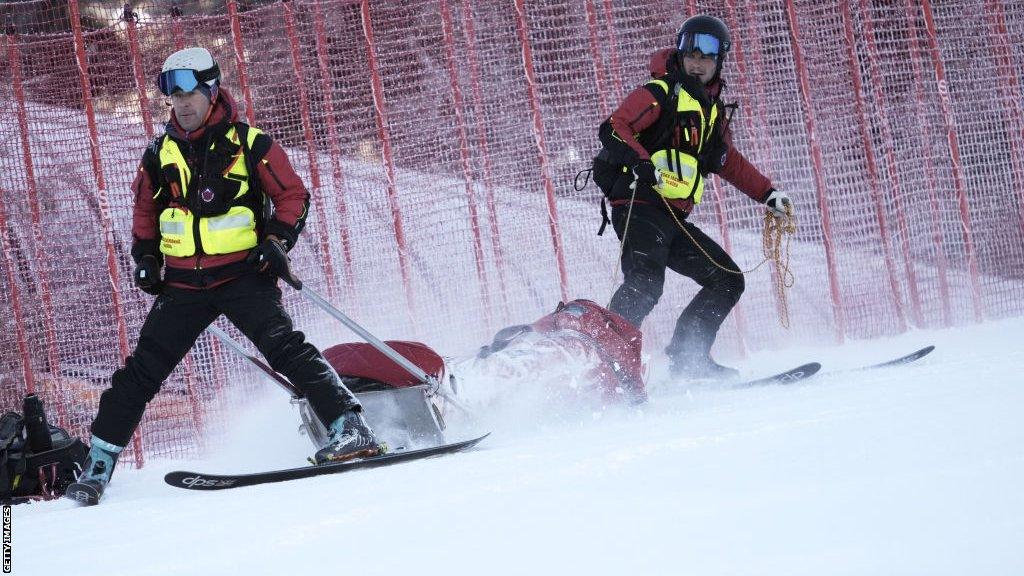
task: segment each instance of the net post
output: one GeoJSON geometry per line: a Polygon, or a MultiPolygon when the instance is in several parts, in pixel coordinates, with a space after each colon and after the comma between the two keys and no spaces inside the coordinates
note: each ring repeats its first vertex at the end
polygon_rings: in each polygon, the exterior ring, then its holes
{"type": "Polygon", "coordinates": [[[317,238],[325,272],[328,294],[332,298],[336,297],[338,290],[329,234],[329,223],[326,213],[319,170],[317,147],[311,117],[309,102],[309,93],[303,68],[292,2],[285,1],[280,4],[283,13],[286,32],[289,44],[293,71],[299,98],[299,108],[310,171],[310,182],[313,189],[312,202],[317,214],[317,238]]]}
{"type": "Polygon", "coordinates": [[[936,85],[939,96],[940,106],[945,124],[947,144],[950,155],[950,163],[958,205],[962,234],[965,243],[966,257],[968,266],[973,314],[975,322],[980,322],[985,318],[981,298],[980,276],[967,195],[967,184],[964,176],[959,144],[958,129],[953,113],[950,93],[944,65],[939,49],[937,29],[934,20],[930,0],[921,0],[921,8],[924,18],[926,35],[928,40],[929,52],[934,71],[936,85]]]}
{"type": "Polygon", "coordinates": [[[387,195],[393,223],[398,252],[399,264],[406,295],[408,318],[414,332],[418,332],[417,309],[412,283],[407,243],[405,236],[403,218],[399,201],[393,151],[383,84],[374,36],[369,0],[363,0],[360,4],[360,10],[364,40],[366,44],[370,72],[372,83],[372,90],[378,134],[381,143],[383,160],[385,170],[387,195]]]}
{"type": "Polygon", "coordinates": [[[459,152],[465,193],[473,236],[473,250],[479,287],[479,298],[483,309],[485,326],[490,331],[493,327],[491,304],[487,295],[491,286],[486,273],[477,204],[475,194],[475,185],[472,172],[467,126],[463,112],[465,104],[456,69],[454,29],[451,11],[447,0],[440,0],[441,19],[445,48],[444,52],[456,119],[456,126],[459,142],[459,152]]]}
{"type": "Polygon", "coordinates": [[[824,179],[824,164],[816,130],[816,120],[811,98],[810,78],[804,65],[800,41],[799,25],[793,0],[786,0],[786,12],[790,30],[790,43],[797,73],[804,120],[813,168],[818,207],[820,212],[827,271],[835,325],[834,334],[837,345],[843,343],[846,335],[846,315],[839,285],[835,246],[826,186],[824,179]]]}
{"type": "MultiPolygon", "coordinates": [[[[892,300],[893,308],[896,313],[899,332],[905,332],[907,328],[907,321],[900,294],[899,282],[896,273],[894,257],[892,253],[890,228],[886,214],[886,203],[881,190],[881,184],[874,146],[869,131],[872,119],[867,114],[865,101],[866,97],[865,91],[859,70],[850,4],[849,0],[841,0],[841,12],[846,43],[846,62],[854,89],[853,103],[857,116],[857,122],[867,170],[867,177],[879,231],[881,246],[892,300]]],[[[875,102],[874,111],[884,116],[885,100],[875,102]]],[[[897,197],[900,190],[893,182],[897,197]]]]}
{"type": "Polygon", "coordinates": [[[537,150],[537,158],[547,203],[549,231],[551,239],[560,281],[560,293],[562,301],[569,301],[568,290],[568,278],[559,223],[554,187],[548,160],[549,156],[544,131],[544,124],[537,89],[537,84],[524,0],[515,0],[516,26],[522,52],[522,60],[529,103],[531,111],[533,132],[537,150]]]}
{"type": "MultiPolygon", "coordinates": [[[[90,142],[89,146],[103,232],[107,267],[111,290],[113,315],[116,321],[119,349],[122,359],[127,358],[130,352],[121,286],[122,286],[117,259],[113,224],[110,212],[110,200],[103,171],[102,154],[92,95],[88,61],[85,48],[85,35],[82,29],[78,0],[68,0],[70,10],[76,59],[90,142]]],[[[142,436],[142,424],[133,435],[132,443],[136,467],[142,467],[144,463],[142,436]]]]}

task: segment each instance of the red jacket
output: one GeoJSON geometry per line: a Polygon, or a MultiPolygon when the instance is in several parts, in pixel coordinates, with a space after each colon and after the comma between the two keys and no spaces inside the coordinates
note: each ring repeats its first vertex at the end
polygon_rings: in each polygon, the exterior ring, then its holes
{"type": "MultiPolygon", "coordinates": [[[[655,124],[662,113],[656,99],[645,86],[640,86],[632,91],[610,117],[609,121],[615,134],[634,151],[638,160],[649,159],[649,153],[634,136],[655,124]]],[[[728,147],[726,159],[719,173],[722,178],[756,201],[764,202],[772,186],[771,181],[760,172],[733,146],[731,131],[727,125],[723,137],[728,147]]],[[[653,78],[661,78],[667,75],[669,62],[677,50],[669,48],[657,51],[651,58],[650,69],[653,78]]],[[[704,88],[712,101],[717,100],[723,85],[720,80],[716,80],[704,88]]],[[[674,207],[689,213],[693,206],[692,200],[669,200],[674,207]]]]}
{"type": "MultiPolygon", "coordinates": [[[[263,234],[273,234],[283,239],[290,249],[294,245],[298,235],[304,226],[309,204],[309,194],[303,183],[292,167],[283,149],[266,134],[260,134],[249,153],[254,156],[249,164],[257,166],[256,172],[261,189],[274,205],[274,217],[264,224],[263,234]]],[[[134,198],[132,234],[135,241],[132,252],[136,262],[144,255],[152,254],[162,258],[159,252],[160,235],[158,221],[161,208],[154,197],[158,184],[153,181],[159,173],[159,162],[153,145],[144,154],[132,185],[134,198]]],[[[247,257],[248,250],[226,254],[210,255],[200,253],[190,257],[165,257],[169,284],[189,288],[206,288],[216,286],[236,277],[244,270],[239,264],[247,257]],[[185,270],[196,274],[182,275],[185,270]]],[[[181,143],[202,141],[211,134],[227,130],[232,123],[239,122],[235,100],[221,87],[205,124],[193,132],[185,132],[179,124],[172,110],[171,117],[166,126],[166,132],[169,137],[181,143]]],[[[194,174],[202,171],[201,159],[188,157],[187,161],[194,174]]],[[[153,144],[159,145],[160,137],[153,144]]]]}

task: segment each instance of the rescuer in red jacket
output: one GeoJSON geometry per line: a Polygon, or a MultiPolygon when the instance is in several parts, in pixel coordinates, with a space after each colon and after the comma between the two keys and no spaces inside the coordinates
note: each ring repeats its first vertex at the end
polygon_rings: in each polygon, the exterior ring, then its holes
{"type": "Polygon", "coordinates": [[[609,308],[639,327],[662,295],[666,268],[692,279],[702,287],[681,314],[666,350],[674,376],[697,379],[726,379],[738,375],[734,369],[718,365],[709,354],[722,322],[738,301],[745,287],[742,274],[722,270],[739,270],[730,255],[686,218],[702,199],[707,176],[715,172],[752,199],[764,203],[775,215],[793,214],[789,196],[780,191],[733,147],[728,124],[732,106],[725,106],[719,97],[724,86],[720,73],[731,43],[728,29],[720,19],[701,14],[685,21],[677,35],[675,48],[656,51],[651,62],[652,80],[632,91],[599,130],[603,148],[594,162],[594,179],[612,205],[612,224],[623,245],[621,264],[625,280],[613,296],[609,308]]]}
{"type": "Polygon", "coordinates": [[[329,442],[314,455],[318,463],[376,455],[384,450],[362,416],[360,404],[317,349],[293,328],[292,321],[282,305],[277,276],[289,273],[287,251],[294,247],[307,215],[309,195],[282,148],[262,131],[239,121],[235,102],[220,84],[220,69],[206,48],[186,48],[167,57],[158,80],[159,89],[171,100],[172,112],[164,134],[156,138],[145,151],[131,188],[134,194],[132,255],[137,265],[133,279],[139,288],[157,297],[141,329],[135,350],[112,376],[111,387],[104,392],[92,428],[91,450],[81,477],[65,494],[88,503],[98,503],[120,453],[142,418],[145,407],[204,330],[223,313],[250,340],[271,365],[304,392],[315,412],[332,434],[329,442]]]}

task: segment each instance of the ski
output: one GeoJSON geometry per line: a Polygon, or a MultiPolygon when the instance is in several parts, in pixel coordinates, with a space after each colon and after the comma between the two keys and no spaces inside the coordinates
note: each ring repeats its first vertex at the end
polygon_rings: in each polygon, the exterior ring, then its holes
{"type": "MultiPolygon", "coordinates": [[[[766,377],[732,384],[730,388],[747,388],[767,385],[782,384],[791,384],[808,378],[821,371],[821,364],[813,362],[766,377]]],[[[848,372],[857,372],[905,365],[916,361],[928,355],[934,350],[936,346],[927,346],[911,353],[888,361],[861,367],[844,370],[829,371],[828,375],[848,372]]]]}
{"type": "Polygon", "coordinates": [[[820,363],[812,362],[766,377],[745,381],[731,385],[731,388],[747,388],[767,385],[784,384],[791,384],[809,378],[818,372],[822,367],[820,363]]]}
{"type": "Polygon", "coordinates": [[[843,371],[855,372],[899,366],[911,363],[920,359],[928,355],[935,349],[935,345],[931,345],[895,359],[883,362],[862,367],[855,368],[843,371]]]}
{"type": "Polygon", "coordinates": [[[473,447],[489,435],[489,433],[469,440],[422,449],[399,451],[369,458],[338,463],[253,473],[220,475],[183,471],[174,471],[165,475],[165,482],[179,488],[194,490],[219,490],[292,480],[378,467],[461,451],[473,447]]]}

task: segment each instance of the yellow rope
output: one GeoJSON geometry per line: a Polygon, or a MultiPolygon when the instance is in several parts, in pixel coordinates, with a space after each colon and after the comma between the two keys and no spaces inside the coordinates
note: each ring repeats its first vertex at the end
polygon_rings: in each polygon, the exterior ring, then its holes
{"type": "Polygon", "coordinates": [[[747,274],[754,272],[769,260],[775,262],[778,273],[775,277],[776,287],[780,298],[779,317],[780,325],[788,329],[790,325],[788,303],[785,290],[795,284],[795,277],[789,267],[790,253],[790,241],[796,230],[795,218],[789,208],[785,216],[777,216],[771,209],[766,209],[762,237],[763,260],[750,270],[733,270],[718,263],[687,230],[666,198],[662,196],[661,198],[676,224],[698,249],[714,266],[728,273],[747,274]],[[782,241],[785,235],[785,256],[782,255],[782,241]]]}
{"type": "Polygon", "coordinates": [[[786,290],[795,284],[795,277],[789,267],[790,257],[790,240],[796,231],[795,218],[789,208],[785,216],[775,216],[771,210],[766,210],[764,222],[763,243],[763,253],[765,258],[773,260],[776,265],[776,273],[773,277],[777,294],[779,295],[779,321],[781,326],[788,329],[790,325],[788,302],[786,290]],[[783,258],[781,247],[783,234],[785,237],[785,254],[783,258]]]}
{"type": "MultiPolygon", "coordinates": [[[[612,268],[611,278],[612,292],[608,299],[609,306],[616,290],[616,281],[618,276],[618,272],[622,258],[630,224],[632,212],[636,195],[636,187],[634,184],[628,207],[625,225],[620,242],[620,249],[618,257],[612,268]]],[[[613,227],[614,230],[614,223],[612,223],[613,227]]]]}

